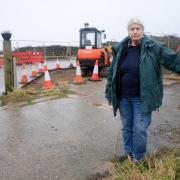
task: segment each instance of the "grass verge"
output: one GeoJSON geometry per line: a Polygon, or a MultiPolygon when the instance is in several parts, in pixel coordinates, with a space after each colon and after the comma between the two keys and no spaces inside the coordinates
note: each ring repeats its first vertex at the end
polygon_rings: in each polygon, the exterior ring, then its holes
{"type": "Polygon", "coordinates": [[[116,174],[114,178],[116,180],[169,180],[180,179],[180,149],[169,150],[165,149],[158,152],[159,153],[154,153],[148,156],[143,163],[136,164],[133,162],[129,160],[119,163],[121,162],[114,162],[115,167],[116,171],[116,174]]]}
{"type": "Polygon", "coordinates": [[[6,104],[13,103],[22,102],[31,103],[33,100],[44,97],[49,96],[60,98],[63,98],[68,96],[68,94],[73,94],[74,92],[68,89],[69,88],[64,85],[60,85],[62,86],[57,86],[50,89],[44,89],[40,88],[40,89],[35,88],[21,89],[17,89],[12,92],[11,92],[6,95],[4,95],[0,96],[1,106],[8,105],[6,104]]]}

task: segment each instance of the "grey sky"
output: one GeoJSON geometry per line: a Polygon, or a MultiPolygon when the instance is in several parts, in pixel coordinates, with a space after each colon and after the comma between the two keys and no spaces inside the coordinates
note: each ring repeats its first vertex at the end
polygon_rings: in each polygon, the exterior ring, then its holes
{"type": "Polygon", "coordinates": [[[134,0],[136,1],[130,0],[28,0],[0,0],[1,9],[0,14],[0,31],[9,30],[13,33],[12,39],[19,40],[32,40],[47,41],[74,42],[78,42],[79,38],[79,29],[84,26],[84,22],[89,22],[91,26],[96,27],[101,30],[105,28],[107,36],[107,40],[116,40],[118,41],[128,34],[126,29],[127,23],[130,18],[139,18],[145,23],[145,32],[151,32],[152,35],[164,35],[175,34],[180,36],[180,25],[179,14],[180,0],[134,0]]]}

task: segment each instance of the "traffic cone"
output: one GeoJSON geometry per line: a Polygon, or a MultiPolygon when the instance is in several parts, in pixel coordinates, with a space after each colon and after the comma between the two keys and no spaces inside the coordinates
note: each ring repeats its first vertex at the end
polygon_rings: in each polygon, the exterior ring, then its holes
{"type": "Polygon", "coordinates": [[[55,69],[60,69],[61,68],[60,65],[59,59],[57,58],[55,67],[57,68],[55,69]]]}
{"type": "Polygon", "coordinates": [[[70,60],[70,63],[69,67],[72,68],[74,67],[72,57],[70,60]]]}
{"type": "Polygon", "coordinates": [[[22,72],[21,81],[18,83],[22,84],[26,84],[28,81],[27,74],[26,76],[25,64],[22,64],[22,72]]]}
{"type": "Polygon", "coordinates": [[[84,79],[85,78],[82,78],[80,66],[79,61],[77,61],[76,72],[76,76],[73,82],[75,84],[81,84],[85,82],[84,79]]]}
{"type": "Polygon", "coordinates": [[[45,89],[49,89],[53,87],[52,81],[51,81],[48,70],[45,70],[45,77],[43,86],[45,89]]]}
{"type": "Polygon", "coordinates": [[[31,77],[36,77],[37,75],[36,68],[35,67],[35,63],[32,63],[32,67],[31,65],[32,68],[31,77]]]}
{"type": "Polygon", "coordinates": [[[42,73],[43,71],[42,65],[41,62],[39,62],[38,67],[38,73],[42,73]]]}
{"type": "Polygon", "coordinates": [[[48,68],[46,60],[45,59],[43,67],[43,71],[48,71],[48,68]]]}
{"type": "Polygon", "coordinates": [[[96,60],[93,72],[92,77],[88,80],[95,81],[100,81],[99,77],[98,66],[98,60],[96,60]]]}

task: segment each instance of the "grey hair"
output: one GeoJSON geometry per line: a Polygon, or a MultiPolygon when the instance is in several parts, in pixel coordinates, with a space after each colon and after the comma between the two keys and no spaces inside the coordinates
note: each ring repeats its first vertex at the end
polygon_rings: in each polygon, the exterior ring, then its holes
{"type": "Polygon", "coordinates": [[[142,22],[138,19],[131,19],[128,24],[127,27],[128,32],[133,24],[137,24],[137,25],[141,26],[141,27],[143,30],[144,32],[144,26],[142,22]]]}

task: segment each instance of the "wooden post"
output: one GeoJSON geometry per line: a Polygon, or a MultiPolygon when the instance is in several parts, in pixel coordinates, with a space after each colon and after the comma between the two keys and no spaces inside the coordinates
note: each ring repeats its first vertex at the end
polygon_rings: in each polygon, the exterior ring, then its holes
{"type": "Polygon", "coordinates": [[[71,57],[71,46],[69,45],[66,50],[66,57],[71,57]]]}
{"type": "Polygon", "coordinates": [[[17,58],[13,57],[13,67],[14,81],[14,89],[17,89],[18,85],[17,87],[17,72],[16,59],[17,58]]]}
{"type": "Polygon", "coordinates": [[[3,43],[3,47],[4,63],[4,70],[5,86],[5,94],[9,93],[7,92],[12,92],[14,88],[14,78],[13,61],[11,51],[11,43],[10,39],[11,37],[11,33],[7,31],[8,32],[5,32],[1,34],[4,40],[3,43]]]}

